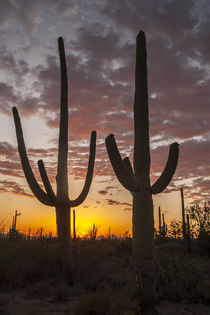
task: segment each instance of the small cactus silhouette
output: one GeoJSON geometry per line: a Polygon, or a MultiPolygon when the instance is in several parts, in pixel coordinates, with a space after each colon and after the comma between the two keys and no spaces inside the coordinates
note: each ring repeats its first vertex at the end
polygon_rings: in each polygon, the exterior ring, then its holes
{"type": "Polygon", "coordinates": [[[89,191],[93,175],[95,156],[96,136],[96,132],[92,130],[90,144],[90,152],[87,172],[84,186],[79,196],[74,200],[70,200],[68,194],[68,169],[67,165],[68,149],[68,83],[66,62],[63,38],[59,37],[58,40],[58,44],[60,60],[61,80],[61,91],[60,114],[59,144],[58,149],[58,161],[56,181],[57,185],[57,194],[55,194],[49,181],[43,161],[39,159],[38,164],[40,173],[46,192],[41,188],[36,179],[31,168],[27,155],[23,135],[21,124],[17,108],[13,106],[13,115],[15,123],[18,146],[19,153],[24,173],[29,186],[34,194],[40,202],[48,206],[54,206],[56,211],[57,234],[60,241],[67,241],[70,237],[70,207],[75,207],[81,204],[85,199],[89,191]]]}
{"type": "Polygon", "coordinates": [[[160,239],[162,235],[162,231],[161,220],[161,210],[160,205],[158,209],[159,219],[159,237],[160,239]]]}
{"type": "Polygon", "coordinates": [[[15,239],[17,238],[19,233],[18,234],[18,230],[16,230],[17,221],[17,217],[21,215],[21,212],[18,213],[16,209],[15,214],[13,217],[12,223],[12,227],[11,227],[9,232],[9,236],[11,239],[15,239]]]}
{"type": "Polygon", "coordinates": [[[187,246],[187,250],[190,255],[192,251],[191,240],[191,232],[190,227],[189,214],[187,214],[187,231],[186,236],[187,246]]]}
{"type": "Polygon", "coordinates": [[[151,186],[150,181],[150,159],[149,136],[149,118],[148,101],[146,47],[146,40],[144,32],[140,31],[137,37],[135,83],[134,110],[134,171],[128,157],[122,159],[118,150],[115,140],[114,135],[110,135],[105,139],[108,154],[115,173],[119,181],[124,187],[130,191],[133,196],[133,249],[137,275],[137,282],[140,292],[142,305],[147,305],[152,303],[154,295],[153,284],[154,275],[153,270],[154,240],[154,226],[153,209],[152,194],[156,194],[162,192],[167,186],[172,178],[177,166],[179,149],[176,142],[171,144],[167,163],[163,172],[159,179],[151,186]]]}
{"type": "Polygon", "coordinates": [[[165,224],[165,220],[164,213],[162,213],[162,217],[163,225],[161,223],[161,209],[159,205],[159,235],[158,235],[161,240],[162,236],[164,238],[166,237],[167,231],[167,224],[165,224]]]}
{"type": "Polygon", "coordinates": [[[162,234],[163,238],[165,238],[167,233],[167,224],[165,224],[164,212],[162,215],[163,223],[162,230],[162,234]]]}
{"type": "Polygon", "coordinates": [[[184,197],[183,188],[180,189],[181,196],[182,212],[182,227],[183,235],[183,239],[186,240],[186,225],[185,216],[185,212],[184,197]]]}

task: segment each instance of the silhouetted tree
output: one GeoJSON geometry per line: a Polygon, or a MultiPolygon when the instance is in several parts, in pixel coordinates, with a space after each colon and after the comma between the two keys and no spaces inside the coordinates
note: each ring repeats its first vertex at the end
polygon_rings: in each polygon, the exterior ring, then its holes
{"type": "Polygon", "coordinates": [[[169,236],[176,239],[180,239],[182,236],[183,231],[182,226],[182,222],[180,221],[172,220],[170,223],[168,233],[169,236]]]}
{"type": "Polygon", "coordinates": [[[210,203],[208,202],[206,202],[202,205],[196,204],[187,208],[186,210],[194,224],[193,223],[193,228],[197,233],[198,238],[201,239],[205,239],[208,237],[210,237],[210,203]]]}

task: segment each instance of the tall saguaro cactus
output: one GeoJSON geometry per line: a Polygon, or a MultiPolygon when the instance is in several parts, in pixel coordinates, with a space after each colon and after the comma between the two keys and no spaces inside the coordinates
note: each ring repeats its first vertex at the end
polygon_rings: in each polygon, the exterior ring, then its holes
{"type": "Polygon", "coordinates": [[[115,173],[118,179],[123,186],[130,191],[133,196],[133,250],[138,282],[141,296],[141,301],[142,305],[147,305],[152,303],[153,295],[153,278],[154,232],[153,205],[152,198],[152,194],[156,194],[162,192],[167,186],[172,178],[177,166],[179,150],[178,143],[171,144],[167,163],[163,172],[159,179],[151,186],[150,181],[150,159],[149,136],[149,121],[148,98],[147,75],[147,65],[146,40],[144,32],[140,31],[137,37],[136,44],[136,60],[135,83],[134,110],[134,159],[133,161],[134,171],[128,157],[122,159],[118,150],[115,140],[114,135],[109,135],[106,139],[106,145],[108,154],[115,173]]]}
{"type": "Polygon", "coordinates": [[[67,241],[70,237],[70,208],[80,205],[85,199],[89,191],[93,175],[95,157],[96,133],[94,130],[91,134],[89,159],[87,172],[84,186],[79,196],[74,200],[69,200],[68,189],[68,168],[67,164],[68,154],[68,83],[66,62],[63,38],[59,37],[58,40],[58,45],[60,60],[61,84],[60,118],[59,140],[58,153],[58,160],[56,181],[57,183],[57,194],[55,194],[49,181],[43,161],[39,159],[38,164],[40,173],[46,192],[41,188],[36,179],[31,168],[27,155],[23,135],[21,124],[17,108],[13,106],[13,114],[15,123],[18,146],[19,153],[24,173],[29,186],[34,194],[40,202],[48,206],[54,206],[56,211],[57,234],[60,241],[67,241]]]}

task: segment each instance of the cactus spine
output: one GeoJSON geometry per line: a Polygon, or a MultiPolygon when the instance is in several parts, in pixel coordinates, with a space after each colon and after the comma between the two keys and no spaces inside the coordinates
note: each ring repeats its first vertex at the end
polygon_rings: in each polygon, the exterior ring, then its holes
{"type": "Polygon", "coordinates": [[[149,121],[147,77],[146,46],[146,39],[144,33],[141,30],[137,37],[135,83],[134,110],[134,159],[133,161],[134,171],[128,157],[122,159],[119,152],[113,134],[109,135],[106,139],[106,145],[108,154],[115,173],[118,179],[123,186],[130,191],[133,196],[133,250],[135,263],[137,274],[137,279],[140,291],[142,305],[147,305],[152,303],[154,294],[153,285],[153,281],[154,277],[153,270],[154,242],[154,226],[153,209],[152,194],[156,194],[162,192],[167,186],[172,178],[177,166],[179,149],[177,143],[171,144],[168,159],[164,171],[158,180],[151,186],[150,181],[150,159],[149,136],[149,121]]]}
{"type": "Polygon", "coordinates": [[[186,240],[186,229],[185,214],[184,199],[184,197],[183,188],[180,189],[181,194],[181,198],[182,210],[182,225],[183,235],[183,239],[186,240]]]}
{"type": "Polygon", "coordinates": [[[96,132],[92,130],[90,144],[90,152],[87,172],[84,186],[79,196],[74,200],[70,200],[68,194],[68,169],[67,165],[68,149],[68,83],[66,61],[63,39],[60,37],[58,40],[58,45],[60,61],[61,81],[61,91],[60,114],[59,144],[58,149],[58,160],[56,181],[57,185],[57,194],[55,194],[49,181],[43,161],[39,159],[38,164],[40,173],[46,192],[41,188],[36,179],[31,168],[27,155],[23,135],[21,124],[17,108],[13,106],[13,114],[15,123],[18,146],[19,153],[23,170],[27,181],[30,188],[39,201],[46,205],[55,207],[56,213],[57,233],[59,241],[67,241],[70,237],[70,208],[80,205],[85,199],[88,193],[91,184],[93,173],[95,157],[96,132]]]}

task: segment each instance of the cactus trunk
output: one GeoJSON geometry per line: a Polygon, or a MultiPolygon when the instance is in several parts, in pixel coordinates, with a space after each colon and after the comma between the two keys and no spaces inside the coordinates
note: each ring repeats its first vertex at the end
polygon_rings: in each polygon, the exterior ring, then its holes
{"type": "Polygon", "coordinates": [[[68,206],[57,206],[56,209],[56,218],[57,232],[57,236],[60,241],[64,241],[69,239],[71,234],[70,233],[70,207],[68,206]]]}
{"type": "Polygon", "coordinates": [[[141,190],[134,194],[133,201],[133,250],[135,266],[136,270],[137,284],[141,298],[141,303],[145,305],[151,304],[154,299],[153,293],[155,293],[153,289],[154,284],[153,280],[154,276],[153,253],[154,253],[154,231],[153,208],[152,195],[149,190],[141,190]]]}
{"type": "Polygon", "coordinates": [[[154,237],[153,226],[154,226],[153,219],[153,207],[152,196],[149,191],[137,192],[139,193],[134,193],[133,202],[133,246],[134,258],[138,266],[141,260],[148,260],[153,259],[153,242],[154,237]]]}

